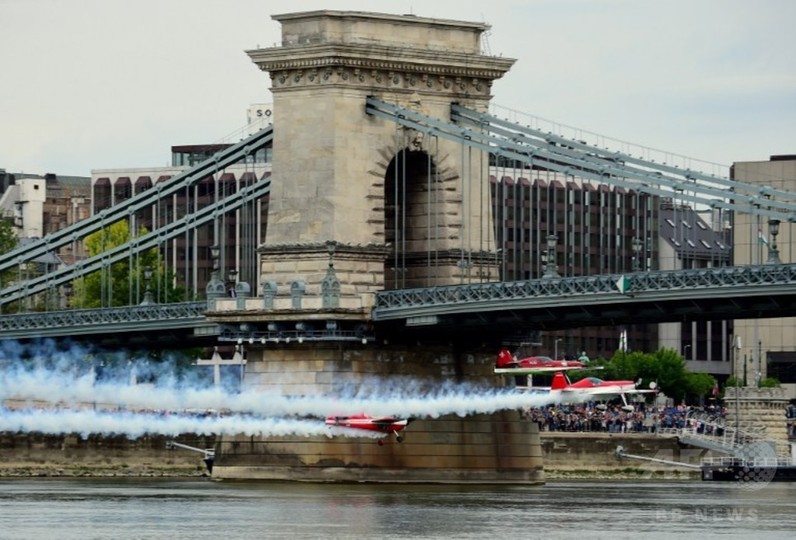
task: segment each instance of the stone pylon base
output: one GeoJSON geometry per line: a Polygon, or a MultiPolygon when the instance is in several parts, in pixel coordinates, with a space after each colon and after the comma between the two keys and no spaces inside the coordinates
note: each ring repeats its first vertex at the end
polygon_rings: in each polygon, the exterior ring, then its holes
{"type": "Polygon", "coordinates": [[[515,410],[460,418],[456,416],[415,420],[405,429],[403,443],[397,443],[394,436],[386,437],[382,446],[373,438],[314,438],[292,437],[271,438],[245,437],[224,437],[217,445],[213,478],[221,480],[264,480],[326,482],[509,484],[531,485],[544,483],[541,447],[537,425],[524,419],[515,410]]]}
{"type": "Polygon", "coordinates": [[[727,411],[726,420],[726,425],[733,426],[738,423],[740,430],[753,433],[762,428],[761,437],[774,442],[777,455],[784,456],[790,455],[790,448],[787,433],[786,408],[789,401],[784,388],[726,387],[724,403],[727,411]]]}

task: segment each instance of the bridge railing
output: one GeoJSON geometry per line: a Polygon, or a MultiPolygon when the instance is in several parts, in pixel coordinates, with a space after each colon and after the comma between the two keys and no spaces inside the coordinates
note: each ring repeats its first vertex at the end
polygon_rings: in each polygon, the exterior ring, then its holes
{"type": "Polygon", "coordinates": [[[164,304],[156,304],[94,309],[81,309],[0,315],[0,336],[6,337],[24,338],[64,336],[64,329],[68,327],[70,335],[111,333],[122,331],[173,328],[188,328],[200,326],[205,320],[204,314],[207,309],[207,301],[164,304]]]}
{"type": "Polygon", "coordinates": [[[546,298],[560,300],[562,296],[601,295],[609,294],[619,296],[623,294],[629,296],[658,291],[686,291],[690,292],[725,287],[755,287],[761,285],[796,285],[796,264],[709,268],[703,269],[639,272],[617,275],[552,278],[545,278],[508,282],[497,282],[382,291],[376,294],[374,318],[378,320],[392,310],[415,307],[442,306],[480,302],[510,301],[519,299],[546,298]],[[627,278],[627,287],[620,291],[618,281],[627,278]]]}
{"type": "MultiPolygon", "coordinates": [[[[498,282],[383,291],[376,293],[373,321],[419,317],[427,315],[497,310],[520,306],[548,306],[594,301],[609,303],[650,298],[663,299],[677,297],[693,299],[708,298],[712,295],[736,295],[764,296],[792,294],[796,287],[796,264],[791,264],[630,273],[622,276],[616,275],[536,279],[510,282],[498,282]],[[621,291],[617,282],[626,278],[629,284],[621,291]]],[[[163,326],[181,328],[206,326],[207,302],[144,305],[114,308],[70,310],[0,315],[0,337],[6,339],[100,333],[163,326]]]]}

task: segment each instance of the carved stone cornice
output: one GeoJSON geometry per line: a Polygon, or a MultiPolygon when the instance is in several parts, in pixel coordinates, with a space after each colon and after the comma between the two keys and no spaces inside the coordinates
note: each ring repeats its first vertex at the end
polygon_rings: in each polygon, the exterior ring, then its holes
{"type": "Polygon", "coordinates": [[[355,245],[338,242],[307,242],[309,243],[283,244],[272,244],[260,246],[257,251],[261,254],[266,255],[286,255],[309,254],[327,254],[332,253],[335,257],[342,256],[349,254],[370,254],[381,257],[388,253],[388,248],[381,244],[355,245]]]}
{"type": "Polygon", "coordinates": [[[306,47],[283,47],[248,51],[249,55],[261,70],[269,72],[274,90],[325,85],[351,85],[382,88],[415,88],[419,90],[459,92],[487,95],[493,81],[505,74],[515,61],[511,59],[434,50],[341,44],[326,44],[306,47]]]}

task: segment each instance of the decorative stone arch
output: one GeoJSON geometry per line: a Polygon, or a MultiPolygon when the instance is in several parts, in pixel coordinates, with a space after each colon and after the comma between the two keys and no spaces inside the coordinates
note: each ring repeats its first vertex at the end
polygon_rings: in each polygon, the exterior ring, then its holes
{"type": "Polygon", "coordinates": [[[296,280],[291,283],[290,289],[291,299],[291,305],[292,309],[301,309],[304,296],[306,288],[306,284],[304,280],[296,280]]]}
{"type": "Polygon", "coordinates": [[[261,285],[263,292],[263,307],[266,309],[274,309],[274,301],[278,291],[278,287],[276,282],[272,280],[264,280],[261,285]]]}
{"type": "Polygon", "coordinates": [[[227,297],[227,292],[225,283],[218,278],[215,274],[206,285],[206,297],[209,310],[215,310],[215,303],[216,299],[227,297]]]}
{"type": "Polygon", "coordinates": [[[428,284],[432,277],[427,270],[416,271],[426,265],[441,252],[448,252],[459,242],[463,225],[460,204],[462,198],[460,182],[461,178],[457,168],[449,164],[449,154],[438,157],[435,139],[413,129],[404,129],[399,132],[398,144],[386,145],[379,150],[380,159],[369,172],[378,179],[379,196],[374,198],[374,213],[383,226],[378,231],[389,255],[385,263],[385,288],[399,288],[410,283],[421,286],[428,284]]]}
{"type": "Polygon", "coordinates": [[[330,261],[330,263],[326,275],[321,284],[322,302],[322,308],[336,308],[340,307],[340,299],[341,285],[339,280],[336,276],[333,265],[330,261]]]}

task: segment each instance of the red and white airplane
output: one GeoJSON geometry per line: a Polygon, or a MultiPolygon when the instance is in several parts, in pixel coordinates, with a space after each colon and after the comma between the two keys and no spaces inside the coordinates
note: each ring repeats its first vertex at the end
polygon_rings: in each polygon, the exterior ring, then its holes
{"type": "Polygon", "coordinates": [[[554,375],[550,391],[550,396],[563,403],[570,403],[621,397],[626,406],[628,406],[626,396],[628,394],[655,393],[655,383],[651,383],[651,390],[638,389],[636,382],[628,380],[607,381],[594,377],[587,377],[572,384],[564,373],[559,372],[554,375]]]}
{"type": "Polygon", "coordinates": [[[558,373],[564,371],[576,369],[583,369],[588,367],[583,362],[567,360],[555,360],[545,356],[533,356],[519,359],[515,356],[507,349],[501,349],[498,354],[494,370],[495,374],[523,375],[546,374],[558,373]]]}
{"type": "MultiPolygon", "coordinates": [[[[336,426],[383,433],[387,435],[394,434],[398,443],[403,442],[403,437],[398,433],[405,429],[412,419],[404,419],[391,416],[382,416],[374,417],[362,413],[346,416],[326,416],[326,424],[330,426],[336,426]]],[[[379,439],[378,444],[383,445],[385,440],[379,439]]]]}

